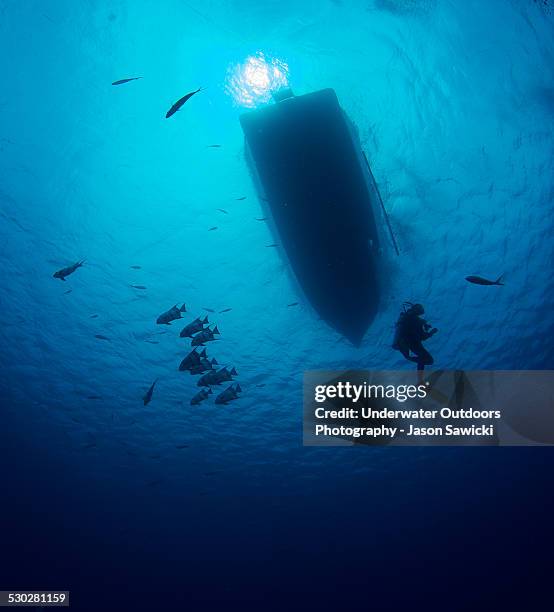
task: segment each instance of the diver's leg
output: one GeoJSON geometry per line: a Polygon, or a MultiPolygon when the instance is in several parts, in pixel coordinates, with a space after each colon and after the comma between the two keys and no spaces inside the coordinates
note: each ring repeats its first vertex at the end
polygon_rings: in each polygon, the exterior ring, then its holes
{"type": "Polygon", "coordinates": [[[405,359],[412,362],[417,362],[418,358],[410,355],[410,349],[405,346],[401,345],[402,346],[399,346],[397,350],[399,350],[405,359]]]}
{"type": "Polygon", "coordinates": [[[434,362],[434,360],[430,353],[426,350],[420,342],[415,344],[410,347],[411,351],[416,355],[415,361],[417,362],[417,369],[423,372],[425,365],[432,365],[434,362]]]}

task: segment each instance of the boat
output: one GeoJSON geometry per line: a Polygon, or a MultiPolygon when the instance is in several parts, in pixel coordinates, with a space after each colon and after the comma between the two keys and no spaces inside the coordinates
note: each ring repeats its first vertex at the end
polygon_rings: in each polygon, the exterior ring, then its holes
{"type": "Polygon", "coordinates": [[[240,115],[240,120],[246,143],[246,155],[257,191],[276,237],[277,242],[307,300],[322,319],[356,346],[360,344],[378,309],[379,302],[378,265],[380,248],[374,210],[378,210],[376,188],[365,162],[355,127],[340,106],[335,90],[329,88],[296,97],[288,88],[274,95],[275,103],[240,115]]]}

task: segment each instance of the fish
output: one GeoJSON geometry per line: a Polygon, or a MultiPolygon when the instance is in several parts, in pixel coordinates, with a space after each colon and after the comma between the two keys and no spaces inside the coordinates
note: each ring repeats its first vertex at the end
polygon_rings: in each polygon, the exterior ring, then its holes
{"type": "Polygon", "coordinates": [[[207,148],[221,148],[222,145],[218,144],[213,144],[211,145],[207,145],[207,148]]]}
{"type": "Polygon", "coordinates": [[[211,313],[215,313],[215,310],[214,310],[210,308],[203,307],[203,311],[204,310],[211,313]]]}
{"type": "Polygon", "coordinates": [[[191,346],[197,346],[204,345],[204,343],[216,340],[215,335],[221,335],[216,324],[213,330],[207,328],[201,331],[194,336],[191,343],[191,346]]]}
{"type": "Polygon", "coordinates": [[[175,305],[170,309],[159,316],[156,321],[157,324],[161,324],[170,325],[171,321],[180,319],[182,318],[181,313],[186,312],[186,306],[183,302],[183,304],[180,308],[175,305]]]}
{"type": "Polygon", "coordinates": [[[96,333],[95,338],[102,340],[110,341],[108,340],[111,340],[107,337],[101,334],[97,334],[96,333]]]}
{"type": "Polygon", "coordinates": [[[99,315],[97,314],[93,314],[88,318],[98,318],[99,315]]]}
{"type": "Polygon", "coordinates": [[[196,394],[191,398],[190,403],[192,405],[197,405],[208,398],[209,395],[213,393],[211,389],[205,390],[207,389],[202,389],[196,394]]]}
{"type": "Polygon", "coordinates": [[[124,84],[132,81],[141,79],[144,77],[138,76],[140,77],[135,77],[122,79],[112,82],[112,86],[124,84]]]}
{"type": "Polygon", "coordinates": [[[197,386],[201,386],[218,385],[224,382],[232,381],[233,377],[237,375],[237,372],[235,368],[228,370],[227,367],[224,367],[219,370],[215,371],[210,371],[203,375],[197,382],[197,386]]]}
{"type": "Polygon", "coordinates": [[[471,283],[481,285],[504,285],[503,280],[503,275],[500,276],[496,281],[492,281],[479,276],[470,275],[464,279],[471,283]]]}
{"type": "Polygon", "coordinates": [[[68,294],[72,292],[72,289],[68,289],[68,290],[64,292],[64,294],[68,294]]]}
{"type": "Polygon", "coordinates": [[[196,333],[203,330],[205,325],[209,323],[207,315],[204,319],[197,318],[193,321],[185,326],[181,331],[179,335],[181,337],[192,337],[196,333]]]}
{"type": "Polygon", "coordinates": [[[141,269],[141,266],[137,265],[133,265],[129,267],[132,269],[136,269],[135,270],[141,269]]]}
{"type": "Polygon", "coordinates": [[[144,341],[151,344],[159,344],[159,342],[154,340],[145,339],[144,341]]]}
{"type": "Polygon", "coordinates": [[[146,393],[143,398],[143,402],[145,406],[149,404],[152,398],[153,392],[158,379],[155,379],[155,380],[150,387],[146,393]]]}
{"type": "Polygon", "coordinates": [[[279,245],[277,244],[273,243],[275,244],[266,245],[266,248],[276,247],[279,245]]]}
{"type": "Polygon", "coordinates": [[[289,304],[288,303],[287,307],[291,307],[296,306],[300,303],[296,302],[294,302],[289,304]]]}
{"type": "Polygon", "coordinates": [[[210,228],[209,227],[208,231],[213,231],[218,229],[218,227],[216,226],[214,226],[210,228]]]}
{"type": "Polygon", "coordinates": [[[214,370],[214,366],[219,364],[214,357],[211,361],[207,359],[202,359],[199,364],[191,366],[188,369],[191,375],[195,375],[202,374],[211,370],[214,370]]]}
{"type": "Polygon", "coordinates": [[[205,348],[202,352],[198,353],[196,347],[182,360],[179,366],[179,371],[184,371],[188,369],[201,363],[202,359],[207,359],[207,354],[205,348]]]}
{"type": "Polygon", "coordinates": [[[176,445],[176,447],[175,448],[180,450],[182,449],[189,448],[189,445],[187,444],[179,444],[181,445],[176,445]]]}
{"type": "Polygon", "coordinates": [[[146,286],[142,285],[129,285],[133,288],[142,290],[146,290],[147,288],[146,286]]]}
{"type": "Polygon", "coordinates": [[[255,220],[260,221],[265,221],[269,218],[265,217],[262,217],[264,218],[255,218],[255,220]]]}
{"type": "Polygon", "coordinates": [[[232,310],[232,308],[226,308],[218,312],[220,313],[224,313],[228,312],[232,310]]]}
{"type": "Polygon", "coordinates": [[[100,396],[96,395],[91,395],[86,397],[88,398],[86,399],[93,400],[100,400],[104,399],[100,396]]]}
{"type": "Polygon", "coordinates": [[[222,383],[218,380],[217,376],[217,371],[209,371],[200,377],[197,382],[197,386],[204,387],[208,387],[214,385],[219,385],[222,383]]]}
{"type": "Polygon", "coordinates": [[[54,278],[58,278],[63,281],[65,281],[66,277],[74,272],[85,263],[85,260],[81,260],[80,262],[77,262],[71,265],[61,269],[54,273],[53,276],[54,278]]]}
{"type": "Polygon", "coordinates": [[[224,210],[225,209],[218,208],[217,210],[225,214],[228,214],[228,211],[224,210]]]}
{"type": "Polygon", "coordinates": [[[166,114],[166,118],[170,117],[174,114],[194,95],[202,90],[202,88],[200,88],[187,94],[181,98],[173,104],[166,114]]]}
{"type": "Polygon", "coordinates": [[[224,367],[216,372],[216,376],[219,382],[225,382],[232,381],[234,377],[238,375],[237,371],[234,367],[230,370],[226,367],[224,367]]]}
{"type": "Polygon", "coordinates": [[[236,384],[232,384],[228,387],[215,398],[215,404],[221,404],[226,405],[230,401],[238,399],[239,395],[238,395],[242,390],[239,384],[237,382],[236,384]]]}
{"type": "Polygon", "coordinates": [[[236,201],[242,201],[246,199],[246,196],[241,196],[243,197],[236,198],[236,201]]]}

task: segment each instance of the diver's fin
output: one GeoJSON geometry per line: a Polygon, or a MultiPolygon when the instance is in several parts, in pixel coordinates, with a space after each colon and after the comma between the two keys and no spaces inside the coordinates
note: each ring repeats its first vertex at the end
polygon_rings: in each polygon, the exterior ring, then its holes
{"type": "Polygon", "coordinates": [[[495,282],[496,285],[504,285],[504,274],[502,274],[495,282]]]}
{"type": "Polygon", "coordinates": [[[185,303],[183,303],[182,307],[179,308],[179,311],[182,312],[186,312],[186,307],[185,303]]]}

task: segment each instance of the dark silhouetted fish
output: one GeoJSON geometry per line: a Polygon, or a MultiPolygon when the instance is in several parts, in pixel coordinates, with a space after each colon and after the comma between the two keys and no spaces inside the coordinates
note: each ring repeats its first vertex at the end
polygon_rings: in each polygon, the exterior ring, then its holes
{"type": "Polygon", "coordinates": [[[64,294],[68,294],[72,292],[72,289],[68,289],[68,290],[64,292],[64,294]]]}
{"type": "Polygon", "coordinates": [[[145,339],[144,341],[151,344],[159,344],[159,342],[154,340],[145,339]]]}
{"type": "Polygon", "coordinates": [[[141,266],[135,265],[130,266],[131,269],[135,269],[136,270],[141,269],[141,266]]]}
{"type": "Polygon", "coordinates": [[[139,76],[141,77],[135,77],[122,79],[112,82],[112,85],[119,85],[123,84],[136,80],[142,79],[143,77],[139,76]]]}
{"type": "Polygon", "coordinates": [[[203,307],[203,311],[204,310],[211,313],[215,313],[215,310],[209,308],[203,307]]]}
{"type": "Polygon", "coordinates": [[[205,374],[201,376],[197,383],[198,386],[203,386],[218,385],[224,382],[233,381],[233,376],[237,376],[237,372],[235,368],[229,370],[225,367],[224,367],[217,371],[210,371],[205,374]]]}
{"type": "Polygon", "coordinates": [[[208,396],[212,393],[212,389],[205,390],[207,389],[203,389],[193,396],[193,397],[190,401],[191,406],[192,405],[197,405],[208,398],[208,396]]]}
{"type": "Polygon", "coordinates": [[[217,210],[225,214],[228,214],[228,211],[224,210],[225,209],[218,208],[217,210]]]}
{"type": "Polygon", "coordinates": [[[97,334],[96,333],[95,338],[102,340],[108,341],[111,340],[107,337],[101,334],[97,334]]]}
{"type": "Polygon", "coordinates": [[[93,400],[100,400],[104,399],[100,396],[96,395],[91,395],[86,397],[88,398],[86,399],[93,400]]]}
{"type": "Polygon", "coordinates": [[[294,302],[287,305],[289,307],[297,306],[300,303],[296,302],[294,302]]]}
{"type": "Polygon", "coordinates": [[[197,352],[197,349],[194,349],[182,360],[179,366],[179,371],[184,371],[189,369],[194,366],[198,365],[201,361],[203,359],[207,358],[207,354],[205,349],[200,353],[197,352]]]}
{"type": "Polygon", "coordinates": [[[174,103],[171,107],[166,114],[166,118],[170,117],[174,114],[194,95],[202,90],[202,87],[196,90],[187,94],[174,103]]]}
{"type": "Polygon", "coordinates": [[[176,304],[169,310],[161,314],[157,319],[156,323],[161,324],[170,325],[171,321],[180,319],[182,318],[181,313],[186,312],[186,305],[184,304],[179,308],[176,304]]]}
{"type": "Polygon", "coordinates": [[[212,370],[204,374],[199,378],[197,382],[197,386],[202,386],[207,387],[213,385],[217,385],[221,384],[216,375],[217,371],[212,370]]]}
{"type": "Polygon", "coordinates": [[[255,218],[255,220],[260,221],[265,221],[269,218],[265,217],[263,218],[255,218]]]}
{"type": "Polygon", "coordinates": [[[239,383],[231,385],[217,396],[215,399],[215,404],[221,404],[226,405],[230,401],[238,399],[239,395],[238,395],[242,390],[239,383]]]}
{"type": "Polygon", "coordinates": [[[219,364],[215,358],[211,360],[206,359],[202,359],[199,364],[191,366],[188,369],[191,375],[195,375],[204,374],[204,373],[214,369],[214,365],[215,366],[219,364]]]}
{"type": "Polygon", "coordinates": [[[153,392],[158,379],[156,379],[152,384],[146,393],[143,398],[143,402],[145,406],[150,403],[150,402],[152,398],[153,392]]]}
{"type": "Polygon", "coordinates": [[[228,312],[232,310],[232,308],[226,308],[224,309],[218,312],[223,313],[224,313],[228,312]]]}
{"type": "Polygon", "coordinates": [[[147,288],[146,286],[142,285],[129,285],[133,288],[141,290],[146,290],[147,288]]]}
{"type": "Polygon", "coordinates": [[[271,245],[266,245],[266,249],[267,248],[277,247],[279,245],[275,244],[269,244],[271,245]]]}
{"type": "Polygon", "coordinates": [[[88,318],[98,318],[99,315],[97,314],[93,314],[88,318]]]}
{"type": "Polygon", "coordinates": [[[210,228],[209,227],[208,231],[213,231],[218,229],[218,227],[216,226],[214,226],[210,228]]]}
{"type": "Polygon", "coordinates": [[[198,332],[203,330],[205,325],[209,323],[207,315],[204,319],[197,318],[193,321],[185,326],[180,333],[180,337],[191,337],[198,332]]]}
{"type": "Polygon", "coordinates": [[[216,372],[217,379],[221,382],[225,382],[232,381],[234,377],[238,375],[237,370],[233,367],[230,371],[227,367],[223,367],[223,368],[216,372]]]}
{"type": "Polygon", "coordinates": [[[189,448],[189,445],[187,444],[179,444],[181,445],[176,445],[176,449],[182,450],[181,449],[189,448]]]}
{"type": "Polygon", "coordinates": [[[207,328],[203,330],[194,336],[191,343],[191,346],[199,346],[203,345],[207,342],[214,341],[216,340],[215,335],[220,335],[217,324],[213,330],[207,328]]]}
{"type": "Polygon", "coordinates": [[[243,197],[236,198],[236,201],[242,201],[246,199],[246,196],[241,196],[243,197]]]}
{"type": "Polygon", "coordinates": [[[65,281],[65,278],[74,272],[80,267],[84,264],[85,260],[75,263],[56,272],[53,275],[54,278],[58,278],[63,281],[65,281]]]}
{"type": "Polygon", "coordinates": [[[221,148],[221,145],[219,144],[211,144],[213,145],[209,145],[206,147],[211,148],[221,148]]]}
{"type": "Polygon", "coordinates": [[[503,280],[503,275],[500,276],[496,281],[492,281],[481,277],[471,275],[473,276],[467,276],[466,279],[470,283],[482,285],[504,285],[503,280]]]}

